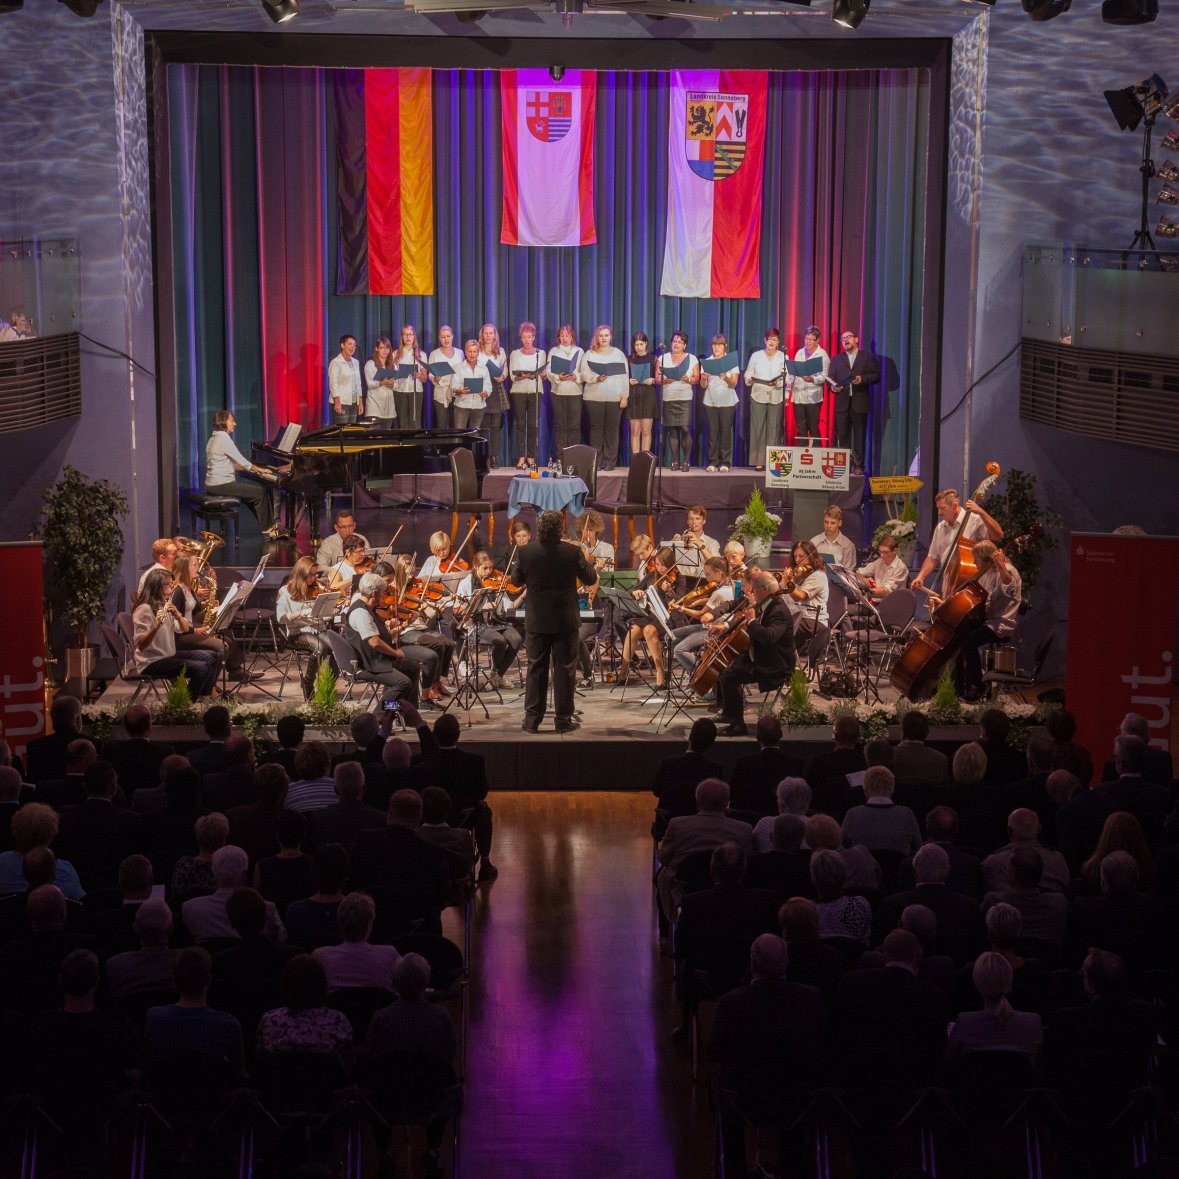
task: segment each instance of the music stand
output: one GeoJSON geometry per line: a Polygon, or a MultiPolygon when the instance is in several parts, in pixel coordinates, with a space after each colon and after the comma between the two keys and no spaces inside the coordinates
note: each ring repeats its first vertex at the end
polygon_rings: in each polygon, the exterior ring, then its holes
{"type": "MultiPolygon", "coordinates": [[[[870,675],[871,655],[871,636],[874,624],[883,632],[884,627],[876,607],[861,576],[854,570],[849,570],[840,564],[834,563],[827,567],[828,578],[845,594],[849,603],[854,602],[866,617],[864,631],[863,655],[862,659],[864,703],[870,703],[870,692],[878,703],[882,702],[877,681],[873,682],[870,675]]],[[[859,696],[861,689],[857,686],[855,696],[859,696]]]]}
{"type": "MultiPolygon", "coordinates": [[[[480,587],[473,594],[465,609],[454,617],[454,630],[462,635],[462,645],[459,652],[460,668],[466,668],[456,691],[443,709],[444,714],[456,704],[466,712],[467,728],[472,727],[471,710],[476,702],[483,711],[486,719],[490,719],[490,713],[479,689],[479,654],[477,608],[490,591],[480,587]]],[[[498,690],[493,688],[500,703],[504,702],[498,690]]]]}
{"type": "Polygon", "coordinates": [[[665,661],[665,686],[660,707],[648,721],[650,723],[657,721],[657,732],[665,726],[669,727],[677,713],[683,715],[685,720],[690,719],[680,700],[676,699],[672,677],[672,652],[676,641],[674,633],[670,625],[669,610],[653,586],[646,589],[646,598],[649,610],[649,616],[653,618],[660,629],[665,661]],[[666,722],[662,719],[669,708],[673,710],[666,722]]]}
{"type": "MultiPolygon", "coordinates": [[[[231,585],[220,605],[209,629],[210,634],[224,641],[229,635],[230,629],[238,613],[248,599],[256,582],[241,580],[231,585]]],[[[221,670],[222,680],[222,690],[224,694],[235,695],[250,679],[241,680],[233,688],[229,688],[227,666],[223,659],[221,670]]],[[[249,670],[250,674],[260,655],[256,644],[253,649],[253,658],[249,670]]],[[[260,687],[260,690],[269,695],[275,695],[260,687]]]]}

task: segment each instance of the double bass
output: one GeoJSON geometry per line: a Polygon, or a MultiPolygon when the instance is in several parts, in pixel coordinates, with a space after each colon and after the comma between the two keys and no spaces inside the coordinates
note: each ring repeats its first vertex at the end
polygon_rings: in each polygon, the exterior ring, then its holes
{"type": "MultiPolygon", "coordinates": [[[[703,649],[689,679],[689,686],[696,695],[705,697],[713,692],[722,673],[735,662],[749,648],[751,641],[746,628],[754,615],[744,614],[733,622],[703,649]]],[[[752,599],[747,599],[748,604],[752,606],[752,599]]]]}

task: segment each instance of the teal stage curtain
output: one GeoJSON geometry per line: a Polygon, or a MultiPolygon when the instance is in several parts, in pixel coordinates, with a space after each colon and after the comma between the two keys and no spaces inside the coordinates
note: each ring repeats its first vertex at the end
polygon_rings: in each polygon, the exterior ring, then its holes
{"type": "MultiPolygon", "coordinates": [[[[499,80],[493,71],[439,70],[434,73],[436,292],[434,297],[336,296],[336,160],[332,128],[330,71],[310,68],[168,65],[168,130],[173,232],[179,486],[198,486],[213,411],[232,407],[238,420],[238,442],[270,436],[287,419],[317,429],[327,418],[326,369],[343,331],[355,333],[363,360],[379,333],[396,338],[401,323],[413,323],[428,348],[440,322],[452,323],[462,340],[486,321],[495,322],[509,351],[522,319],[536,321],[542,348],[555,343],[558,324],[572,322],[583,348],[597,323],[610,323],[621,347],[637,329],[661,343],[682,327],[695,353],[708,355],[711,335],[723,331],[745,360],[770,324],[779,326],[791,357],[809,323],[820,325],[823,345],[834,355],[842,328],[858,328],[862,345],[879,354],[885,376],[873,406],[869,446],[872,471],[907,471],[915,449],[922,388],[932,391],[935,374],[922,371],[921,306],[940,295],[935,260],[924,257],[927,219],[940,216],[940,178],[927,176],[930,81],[926,70],[783,72],[769,78],[766,178],[762,214],[761,298],[753,300],[680,300],[659,296],[667,199],[669,74],[599,72],[595,142],[596,245],[550,249],[501,246],[499,80]]],[[[704,419],[697,406],[695,458],[704,454],[704,419]]],[[[743,393],[736,461],[743,461],[746,412],[743,393]]],[[[547,409],[542,415],[542,461],[549,450],[547,409]]]]}

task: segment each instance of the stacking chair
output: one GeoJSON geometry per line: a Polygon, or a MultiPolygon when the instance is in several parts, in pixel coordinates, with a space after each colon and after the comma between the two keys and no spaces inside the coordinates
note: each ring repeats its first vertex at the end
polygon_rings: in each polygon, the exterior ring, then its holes
{"type": "Polygon", "coordinates": [[[356,686],[360,684],[363,688],[361,703],[366,706],[375,702],[381,694],[383,685],[360,667],[359,658],[346,638],[330,629],[323,632],[330,645],[340,676],[348,686],[344,697],[345,701],[350,700],[356,686]]]}
{"type": "Polygon", "coordinates": [[[162,702],[163,698],[159,686],[161,681],[168,684],[169,676],[136,672],[131,646],[120,631],[108,624],[102,622],[101,627],[104,638],[111,650],[119,666],[119,681],[136,686],[135,690],[128,704],[134,704],[144,690],[162,702]]]}
{"type": "Polygon", "coordinates": [[[647,516],[647,534],[654,536],[653,512],[654,478],[656,467],[656,456],[648,451],[643,451],[631,456],[627,477],[625,498],[621,500],[587,500],[587,505],[601,512],[610,514],[613,520],[613,541],[616,554],[618,550],[618,517],[622,515],[628,517],[629,538],[634,539],[634,517],[647,516]]]}
{"type": "Polygon", "coordinates": [[[507,510],[507,500],[501,501],[481,498],[473,453],[466,448],[458,448],[451,452],[449,459],[452,482],[452,537],[457,537],[459,513],[468,512],[468,528],[481,514],[489,515],[488,530],[488,546],[494,542],[494,512],[507,510]]]}
{"type": "Polygon", "coordinates": [[[880,627],[865,619],[850,619],[843,632],[844,639],[848,646],[871,647],[873,656],[878,660],[878,681],[889,671],[899,652],[908,640],[916,613],[917,595],[912,589],[898,588],[879,600],[877,607],[880,627]]]}
{"type": "Polygon", "coordinates": [[[562,470],[566,472],[571,465],[575,475],[581,478],[587,487],[586,503],[590,503],[596,499],[597,489],[598,452],[596,448],[583,444],[576,444],[564,448],[561,453],[562,470]]]}

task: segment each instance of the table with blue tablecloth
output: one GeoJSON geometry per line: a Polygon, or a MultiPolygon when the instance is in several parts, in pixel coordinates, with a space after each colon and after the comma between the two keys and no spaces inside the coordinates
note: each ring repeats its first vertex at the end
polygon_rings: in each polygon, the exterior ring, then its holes
{"type": "Polygon", "coordinates": [[[578,476],[560,476],[552,477],[543,472],[540,477],[534,479],[528,475],[517,475],[510,480],[507,513],[509,518],[516,516],[524,505],[532,506],[538,513],[547,510],[570,511],[579,516],[584,509],[588,488],[585,482],[578,476]]]}

